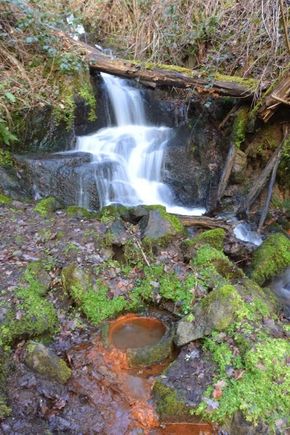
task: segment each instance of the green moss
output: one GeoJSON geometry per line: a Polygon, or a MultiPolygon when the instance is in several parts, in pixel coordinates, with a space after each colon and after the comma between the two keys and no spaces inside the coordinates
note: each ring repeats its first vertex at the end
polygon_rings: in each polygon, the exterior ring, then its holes
{"type": "MultiPolygon", "coordinates": [[[[108,293],[108,288],[104,285],[102,283],[98,283],[93,289],[88,289],[85,294],[82,294],[81,299],[80,306],[83,312],[86,316],[92,323],[97,324],[108,318],[114,317],[128,309],[128,302],[121,296],[109,298],[108,293]]],[[[77,293],[77,297],[80,297],[79,289],[72,288],[71,291],[72,296],[77,293]]]]}
{"type": "Polygon", "coordinates": [[[196,253],[196,256],[194,257],[193,262],[194,266],[206,266],[212,263],[216,260],[224,260],[228,262],[229,261],[225,255],[219,250],[216,249],[209,245],[204,245],[206,246],[202,246],[196,253]]]}
{"type": "Polygon", "coordinates": [[[164,300],[173,302],[176,306],[176,310],[186,315],[190,310],[194,301],[195,296],[194,294],[194,290],[197,280],[193,274],[189,274],[186,278],[182,280],[173,272],[169,273],[165,272],[162,265],[156,265],[149,267],[144,267],[144,272],[145,278],[137,281],[136,285],[130,295],[131,303],[131,307],[137,308],[143,303],[154,302],[160,299],[160,297],[164,300]]]}
{"type": "Polygon", "coordinates": [[[202,232],[195,237],[191,239],[185,240],[182,244],[183,249],[185,250],[187,254],[194,253],[195,249],[199,248],[204,245],[208,245],[220,251],[223,250],[225,234],[225,230],[218,228],[219,229],[214,229],[202,232]]]}
{"type": "Polygon", "coordinates": [[[169,418],[180,419],[182,420],[190,415],[190,409],[185,404],[183,399],[178,397],[177,392],[162,383],[162,382],[158,381],[154,384],[153,390],[154,398],[157,405],[157,411],[160,417],[163,419],[169,418]]]}
{"type": "Polygon", "coordinates": [[[0,421],[10,416],[12,411],[11,409],[7,404],[7,402],[6,397],[0,394],[0,421]]]}
{"type": "Polygon", "coordinates": [[[67,206],[66,212],[69,217],[83,218],[88,219],[94,219],[98,216],[96,212],[93,212],[81,207],[75,206],[69,206],[68,208],[67,206]]]}
{"type": "Polygon", "coordinates": [[[29,342],[26,347],[26,351],[25,362],[27,365],[38,373],[50,379],[55,380],[60,383],[64,384],[68,381],[71,376],[71,370],[64,361],[53,353],[41,343],[33,342],[29,342]]]}
{"type": "Polygon", "coordinates": [[[65,290],[69,292],[75,302],[84,314],[92,323],[97,324],[108,318],[113,317],[129,308],[128,303],[122,296],[110,298],[108,294],[108,288],[98,280],[94,285],[92,279],[86,272],[72,264],[63,269],[62,274],[62,280],[65,290]]]}
{"type": "Polygon", "coordinates": [[[219,81],[228,82],[239,84],[252,91],[253,91],[258,88],[259,82],[256,80],[251,78],[247,79],[243,78],[244,77],[234,76],[224,75],[219,73],[215,73],[214,78],[219,81]]]}
{"type": "Polygon", "coordinates": [[[120,205],[110,205],[103,208],[102,209],[98,214],[98,218],[102,223],[107,224],[113,223],[116,219],[121,217],[121,215],[126,213],[128,209],[124,206],[120,205]]]}
{"type": "Polygon", "coordinates": [[[216,330],[220,331],[224,330],[232,323],[233,319],[244,315],[243,308],[244,303],[241,297],[234,286],[229,284],[226,284],[216,289],[209,293],[206,297],[202,299],[201,306],[207,318],[212,321],[216,330]]]}
{"type": "Polygon", "coordinates": [[[14,341],[22,337],[32,337],[39,336],[46,332],[54,332],[57,321],[56,311],[51,303],[43,298],[43,285],[38,281],[29,272],[25,272],[25,280],[27,284],[16,289],[15,296],[17,298],[18,302],[16,306],[12,305],[9,308],[4,322],[0,325],[0,345],[9,345],[14,341]]]}
{"type": "Polygon", "coordinates": [[[183,233],[184,231],[184,227],[182,223],[178,217],[171,214],[167,212],[165,207],[160,205],[152,205],[152,206],[145,207],[149,209],[149,210],[153,210],[158,211],[163,219],[164,219],[171,224],[172,228],[177,232],[175,233],[183,233]]]}
{"type": "MultiPolygon", "coordinates": [[[[270,426],[274,430],[275,423],[280,419],[285,419],[286,424],[289,417],[290,401],[289,393],[290,381],[290,375],[289,368],[287,364],[287,357],[290,351],[290,343],[283,339],[279,339],[267,337],[264,340],[238,356],[233,354],[227,345],[220,345],[217,340],[213,338],[206,340],[205,344],[205,348],[211,352],[212,356],[218,367],[217,381],[223,380],[226,384],[219,402],[219,406],[209,413],[207,409],[206,403],[202,403],[197,410],[197,414],[202,415],[212,421],[223,422],[234,415],[238,411],[242,412],[247,421],[257,424],[262,421],[270,426]],[[237,379],[228,375],[226,370],[228,366],[234,369],[242,370],[242,376],[237,379]]],[[[206,394],[209,398],[213,390],[211,387],[206,394]]]]}
{"type": "Polygon", "coordinates": [[[5,195],[0,193],[0,206],[3,205],[9,205],[12,201],[13,200],[9,197],[5,195]]]}
{"type": "Polygon", "coordinates": [[[188,68],[182,67],[175,65],[164,64],[149,62],[145,62],[143,63],[139,61],[133,60],[132,59],[129,63],[137,65],[143,68],[150,70],[162,70],[180,73],[187,76],[192,77],[192,70],[188,68]]]}
{"type": "Polygon", "coordinates": [[[58,206],[58,204],[55,198],[53,197],[49,197],[39,200],[34,209],[35,211],[43,217],[46,217],[57,210],[58,206]]]}
{"type": "Polygon", "coordinates": [[[248,108],[246,107],[242,107],[237,111],[234,122],[233,126],[232,135],[232,139],[234,144],[237,149],[239,149],[241,145],[244,141],[245,140],[248,122],[248,108]]]}
{"type": "Polygon", "coordinates": [[[82,80],[80,84],[80,86],[77,90],[77,91],[79,95],[85,102],[89,108],[88,121],[93,121],[97,118],[96,113],[96,99],[94,94],[92,85],[89,79],[87,80],[82,80]]]}
{"type": "Polygon", "coordinates": [[[0,167],[3,167],[8,168],[13,166],[13,160],[11,156],[11,153],[7,150],[1,149],[0,147],[0,167]]]}
{"type": "Polygon", "coordinates": [[[278,233],[269,236],[263,243],[254,253],[253,257],[251,278],[255,281],[260,285],[264,284],[266,280],[270,279],[281,272],[285,268],[290,265],[290,241],[285,235],[278,233]]]}

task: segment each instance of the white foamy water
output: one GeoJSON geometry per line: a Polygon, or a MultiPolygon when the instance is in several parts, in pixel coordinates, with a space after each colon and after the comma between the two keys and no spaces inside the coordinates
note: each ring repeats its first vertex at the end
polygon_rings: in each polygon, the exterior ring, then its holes
{"type": "Polygon", "coordinates": [[[251,243],[257,246],[260,246],[263,241],[262,237],[257,232],[252,230],[249,224],[245,223],[239,223],[234,229],[234,234],[236,238],[242,241],[246,242],[251,243]]]}
{"type": "MultiPolygon", "coordinates": [[[[96,167],[96,173],[95,180],[100,200],[101,207],[114,203],[122,204],[128,206],[161,204],[166,207],[167,211],[182,215],[202,215],[206,210],[202,208],[185,208],[174,204],[173,197],[171,190],[162,180],[162,173],[164,158],[164,151],[172,135],[172,130],[167,127],[148,126],[146,120],[142,96],[139,90],[128,85],[127,81],[108,74],[101,73],[112,105],[117,126],[102,129],[93,134],[77,138],[77,151],[88,152],[93,155],[93,163],[96,167]]],[[[85,192],[80,191],[80,204],[85,205],[85,192]]]]}

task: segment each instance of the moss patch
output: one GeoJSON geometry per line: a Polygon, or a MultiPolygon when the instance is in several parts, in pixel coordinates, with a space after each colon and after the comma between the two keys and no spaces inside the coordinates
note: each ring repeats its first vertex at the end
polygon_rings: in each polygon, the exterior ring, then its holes
{"type": "Polygon", "coordinates": [[[204,245],[208,245],[220,251],[223,250],[225,234],[225,230],[220,228],[218,229],[214,229],[202,232],[192,239],[188,239],[182,242],[182,249],[186,257],[189,258],[193,256],[196,250],[204,245]]]}
{"type": "Polygon", "coordinates": [[[190,408],[187,407],[183,399],[178,397],[177,392],[159,381],[154,384],[153,390],[154,398],[157,405],[157,411],[162,419],[168,419],[172,418],[181,420],[189,416],[190,416],[190,408]]]}
{"type": "Polygon", "coordinates": [[[55,198],[53,197],[49,197],[42,199],[39,201],[38,202],[34,209],[35,211],[43,217],[47,217],[58,209],[58,204],[55,198]]]}
{"type": "Polygon", "coordinates": [[[237,111],[234,122],[233,126],[232,135],[232,139],[234,144],[237,149],[239,149],[242,143],[244,142],[246,135],[248,120],[249,112],[247,107],[242,107],[237,111]]]}
{"type": "Polygon", "coordinates": [[[12,201],[13,200],[9,197],[5,195],[0,193],[0,206],[3,205],[9,205],[12,201]]]}
{"type": "Polygon", "coordinates": [[[94,219],[99,215],[95,212],[92,212],[84,208],[76,206],[69,206],[68,208],[67,206],[66,212],[69,217],[83,218],[88,219],[94,219]]]}
{"type": "MultiPolygon", "coordinates": [[[[218,367],[218,373],[216,377],[216,382],[223,381],[225,387],[219,400],[218,405],[214,410],[208,411],[206,401],[200,405],[195,413],[216,422],[223,422],[230,418],[238,411],[242,412],[247,421],[256,424],[261,421],[267,424],[274,430],[274,426],[278,419],[289,419],[290,399],[288,392],[290,385],[290,373],[287,364],[287,357],[290,351],[290,344],[286,340],[267,337],[250,348],[234,354],[232,349],[225,343],[220,343],[217,335],[205,341],[205,348],[210,351],[212,356],[218,367]],[[229,374],[229,367],[242,374],[237,379],[229,374]]],[[[209,399],[213,392],[213,387],[206,392],[209,399]]]]}
{"type": "Polygon", "coordinates": [[[290,241],[285,235],[278,233],[280,234],[274,234],[269,236],[263,243],[254,253],[253,257],[251,278],[255,281],[260,285],[264,284],[266,280],[270,279],[281,272],[285,268],[290,265],[290,241]]]}
{"type": "Polygon", "coordinates": [[[53,333],[56,327],[57,321],[56,311],[51,303],[43,298],[43,285],[35,279],[35,277],[28,272],[26,272],[24,280],[27,284],[16,289],[15,296],[17,303],[6,308],[7,308],[7,314],[4,321],[0,327],[0,345],[10,345],[14,341],[22,337],[32,337],[39,336],[47,332],[53,333]]]}
{"type": "Polygon", "coordinates": [[[11,154],[8,150],[5,150],[0,148],[0,167],[3,167],[8,168],[13,166],[13,160],[11,154]]]}

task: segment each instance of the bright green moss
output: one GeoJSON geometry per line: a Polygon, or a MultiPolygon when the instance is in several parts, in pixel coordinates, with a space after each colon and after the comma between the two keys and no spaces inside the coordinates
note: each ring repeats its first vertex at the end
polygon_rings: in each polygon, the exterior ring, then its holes
{"type": "Polygon", "coordinates": [[[46,332],[54,332],[57,321],[56,311],[51,303],[43,298],[43,285],[36,280],[33,276],[26,272],[25,277],[26,284],[16,289],[15,294],[19,302],[16,307],[10,306],[4,321],[0,327],[0,345],[8,345],[17,339],[28,336],[31,337],[39,336],[46,332]]]}
{"type": "Polygon", "coordinates": [[[193,264],[196,266],[206,266],[215,261],[216,260],[222,260],[229,261],[227,258],[221,251],[214,248],[208,245],[207,245],[200,247],[196,253],[196,255],[193,260],[193,264]]]}
{"type": "Polygon", "coordinates": [[[246,107],[241,107],[236,114],[233,127],[232,134],[232,139],[234,144],[237,149],[239,149],[242,143],[244,142],[246,134],[248,122],[248,108],[246,107]]]}
{"type": "Polygon", "coordinates": [[[113,223],[116,219],[121,217],[120,216],[124,213],[125,215],[127,211],[127,207],[120,205],[113,205],[115,204],[104,207],[101,210],[98,214],[98,218],[102,223],[107,224],[113,223]]]}
{"type": "Polygon", "coordinates": [[[98,216],[97,213],[93,212],[90,211],[84,208],[76,206],[69,206],[68,208],[67,206],[66,212],[69,217],[83,218],[88,219],[93,219],[97,217],[98,216]]]}
{"type": "Polygon", "coordinates": [[[52,213],[55,212],[58,207],[58,204],[55,198],[53,197],[49,197],[39,200],[34,209],[35,211],[43,217],[46,217],[52,213]]]}
{"type": "Polygon", "coordinates": [[[12,201],[13,200],[9,197],[5,195],[0,193],[0,205],[9,205],[12,201]]]}
{"type": "Polygon", "coordinates": [[[209,230],[201,233],[194,237],[194,238],[186,240],[183,243],[183,247],[186,251],[190,251],[192,249],[196,249],[204,245],[208,245],[220,251],[222,251],[223,250],[225,234],[225,230],[220,228],[209,230]]]}
{"type": "Polygon", "coordinates": [[[264,284],[266,280],[270,279],[280,273],[285,268],[290,265],[290,240],[284,235],[280,233],[269,235],[263,243],[254,253],[253,257],[251,278],[255,281],[260,285],[264,284]]]}
{"type": "Polygon", "coordinates": [[[144,303],[153,302],[161,298],[172,302],[176,305],[176,309],[186,315],[190,310],[194,301],[195,296],[194,288],[197,282],[196,278],[193,274],[189,274],[183,281],[174,273],[166,273],[161,265],[150,267],[144,267],[144,272],[145,278],[138,281],[130,296],[132,307],[137,307],[136,308],[144,303]]]}
{"type": "Polygon", "coordinates": [[[259,83],[257,80],[250,78],[251,79],[246,79],[242,77],[225,75],[219,73],[215,73],[214,78],[215,76],[215,80],[234,83],[239,84],[250,90],[248,91],[253,91],[258,88],[259,83]]]}
{"type": "Polygon", "coordinates": [[[2,395],[0,393],[0,421],[10,416],[12,411],[11,409],[7,404],[6,398],[2,395]]]}
{"type": "Polygon", "coordinates": [[[162,218],[169,222],[172,227],[176,232],[177,233],[183,233],[184,231],[184,227],[179,218],[176,216],[167,212],[165,207],[160,205],[152,205],[152,206],[145,207],[150,210],[154,210],[159,212],[162,218]]]}
{"type": "MultiPolygon", "coordinates": [[[[228,346],[223,344],[219,344],[214,338],[207,339],[205,343],[205,348],[211,352],[213,360],[217,363],[218,371],[216,381],[224,380],[225,386],[217,408],[208,413],[206,403],[202,403],[195,412],[198,414],[217,422],[223,422],[230,418],[238,411],[242,412],[246,420],[255,424],[262,421],[270,426],[274,430],[275,423],[280,419],[285,419],[286,423],[289,418],[290,400],[289,392],[290,384],[290,372],[287,363],[287,358],[290,352],[290,343],[283,339],[279,339],[267,337],[267,338],[255,345],[245,352],[240,354],[238,358],[234,356],[228,346]],[[228,375],[226,371],[227,366],[237,369],[242,370],[242,376],[238,379],[228,375]]],[[[210,388],[207,393],[208,398],[211,395],[214,389],[210,388]]]]}

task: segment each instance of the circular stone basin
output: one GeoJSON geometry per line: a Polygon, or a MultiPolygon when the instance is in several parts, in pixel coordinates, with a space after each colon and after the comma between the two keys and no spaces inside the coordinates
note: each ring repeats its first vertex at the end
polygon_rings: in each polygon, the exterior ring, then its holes
{"type": "Polygon", "coordinates": [[[155,317],[140,316],[133,314],[129,314],[118,319],[110,323],[108,334],[109,344],[115,347],[126,353],[130,367],[141,366],[148,366],[162,361],[171,355],[172,351],[173,332],[171,328],[165,323],[155,317]]]}

